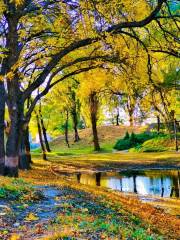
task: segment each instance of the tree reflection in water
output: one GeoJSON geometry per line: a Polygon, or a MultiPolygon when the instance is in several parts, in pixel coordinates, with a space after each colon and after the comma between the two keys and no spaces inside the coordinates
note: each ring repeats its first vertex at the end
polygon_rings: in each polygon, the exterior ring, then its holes
{"type": "Polygon", "coordinates": [[[111,173],[113,172],[99,172],[92,174],[83,174],[79,173],[76,175],[78,183],[95,186],[101,186],[124,192],[131,192],[143,195],[147,195],[147,194],[160,196],[163,197],[175,197],[180,198],[180,172],[176,170],[149,170],[147,171],[132,171],[117,173],[118,172],[111,173]]]}

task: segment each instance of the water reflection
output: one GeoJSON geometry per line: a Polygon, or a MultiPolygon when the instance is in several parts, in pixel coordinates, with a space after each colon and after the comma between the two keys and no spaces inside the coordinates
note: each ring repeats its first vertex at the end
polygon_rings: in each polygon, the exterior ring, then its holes
{"type": "Polygon", "coordinates": [[[161,170],[151,170],[147,171],[136,171],[116,173],[105,173],[83,174],[77,174],[76,177],[78,182],[83,184],[95,186],[101,186],[124,192],[131,192],[143,195],[147,195],[147,194],[159,196],[164,197],[180,197],[180,172],[175,170],[167,170],[169,171],[161,170]]]}

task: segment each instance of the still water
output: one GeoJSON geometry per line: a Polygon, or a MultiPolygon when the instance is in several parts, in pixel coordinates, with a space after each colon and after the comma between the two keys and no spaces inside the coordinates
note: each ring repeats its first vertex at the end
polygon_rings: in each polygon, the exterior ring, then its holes
{"type": "Polygon", "coordinates": [[[180,170],[148,170],[146,171],[126,171],[118,173],[116,172],[108,172],[88,174],[77,174],[75,177],[79,183],[95,186],[100,186],[124,192],[136,193],[142,195],[153,195],[163,197],[173,197],[180,198],[180,170]]]}

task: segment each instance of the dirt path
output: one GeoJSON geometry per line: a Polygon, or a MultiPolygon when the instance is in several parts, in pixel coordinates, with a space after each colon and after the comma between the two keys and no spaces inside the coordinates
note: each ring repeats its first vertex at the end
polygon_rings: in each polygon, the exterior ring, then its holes
{"type": "Polygon", "coordinates": [[[37,239],[38,235],[40,235],[46,230],[46,226],[49,224],[52,219],[56,217],[57,211],[56,207],[60,202],[57,197],[58,196],[62,195],[62,192],[58,189],[54,187],[46,186],[36,186],[38,191],[42,192],[43,198],[42,200],[34,202],[28,202],[24,203],[11,201],[0,200],[0,210],[1,216],[0,220],[1,222],[0,227],[1,235],[2,239],[10,239],[10,235],[13,233],[23,237],[19,239],[37,239]]]}
{"type": "Polygon", "coordinates": [[[106,239],[110,240],[121,239],[140,239],[150,239],[154,240],[158,239],[179,239],[175,237],[177,233],[172,231],[170,233],[172,238],[167,235],[162,236],[155,227],[145,223],[144,221],[135,214],[128,210],[123,206],[122,198],[120,202],[117,199],[113,201],[119,196],[105,197],[100,190],[98,195],[93,193],[69,187],[51,186],[36,186],[36,189],[42,192],[45,197],[39,201],[35,202],[20,203],[0,201],[1,206],[0,227],[0,239],[6,240],[9,239],[23,240],[46,239],[85,239],[93,240],[106,239]]]}

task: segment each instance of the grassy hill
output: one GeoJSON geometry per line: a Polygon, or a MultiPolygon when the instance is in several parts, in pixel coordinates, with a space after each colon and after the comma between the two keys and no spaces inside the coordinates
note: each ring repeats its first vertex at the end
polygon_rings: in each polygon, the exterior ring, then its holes
{"type": "MultiPolygon", "coordinates": [[[[62,154],[78,154],[89,153],[93,152],[93,139],[92,132],[90,128],[86,128],[88,129],[79,130],[80,141],[75,143],[73,133],[69,133],[69,138],[70,148],[68,148],[65,142],[65,139],[63,135],[60,136],[51,142],[51,148],[53,152],[59,152],[62,154]]],[[[137,133],[141,132],[143,130],[142,127],[117,126],[99,126],[98,128],[98,132],[100,144],[102,149],[102,151],[108,152],[112,152],[113,147],[116,141],[120,138],[124,136],[127,130],[130,134],[132,132],[137,133]]]]}

